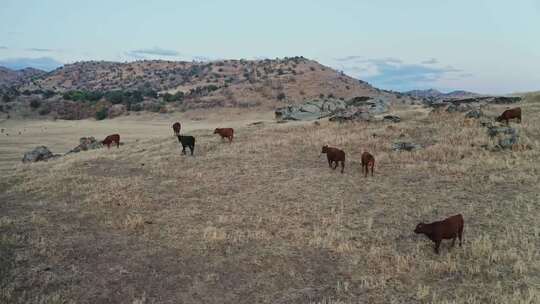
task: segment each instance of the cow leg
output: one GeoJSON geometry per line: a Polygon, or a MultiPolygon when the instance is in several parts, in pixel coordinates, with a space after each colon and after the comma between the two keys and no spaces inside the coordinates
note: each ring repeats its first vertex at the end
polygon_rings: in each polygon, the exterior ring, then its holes
{"type": "Polygon", "coordinates": [[[455,243],[457,235],[455,235],[452,240],[452,242],[451,247],[455,247],[455,243]]]}
{"type": "Polygon", "coordinates": [[[345,166],[344,161],[341,161],[341,171],[342,175],[344,172],[344,168],[345,166]]]}
{"type": "Polygon", "coordinates": [[[329,158],[328,160],[328,163],[330,168],[332,168],[332,162],[329,158]]]}
{"type": "Polygon", "coordinates": [[[439,241],[435,241],[435,247],[434,249],[436,254],[439,254],[439,250],[441,242],[441,240],[437,240],[439,241]]]}
{"type": "Polygon", "coordinates": [[[186,146],[182,145],[182,154],[185,155],[186,154],[185,147],[186,146]]]}
{"type": "Polygon", "coordinates": [[[338,165],[338,161],[334,161],[334,164],[333,169],[335,170],[336,169],[338,165]]]}
{"type": "Polygon", "coordinates": [[[192,146],[190,146],[191,154],[193,157],[194,149],[194,145],[192,146]]]}
{"type": "Polygon", "coordinates": [[[120,142],[118,140],[117,144],[117,148],[119,148],[119,146],[120,142]]]}
{"type": "Polygon", "coordinates": [[[373,178],[374,172],[374,162],[371,166],[371,175],[373,178]]]}
{"type": "Polygon", "coordinates": [[[233,138],[231,135],[229,138],[229,142],[232,143],[233,139],[233,138]]]}
{"type": "Polygon", "coordinates": [[[463,227],[461,227],[458,232],[459,244],[460,248],[462,245],[462,241],[463,227]]]}

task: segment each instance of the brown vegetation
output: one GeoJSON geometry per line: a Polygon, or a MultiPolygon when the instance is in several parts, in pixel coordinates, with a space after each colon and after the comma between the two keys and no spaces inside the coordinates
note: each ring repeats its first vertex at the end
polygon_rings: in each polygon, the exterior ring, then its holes
{"type": "MultiPolygon", "coordinates": [[[[481,146],[493,144],[481,124],[465,125],[463,115],[442,113],[429,116],[421,110],[409,109],[399,113],[404,121],[394,128],[384,123],[320,124],[268,124],[237,128],[236,144],[222,146],[210,128],[191,132],[198,139],[197,157],[182,157],[177,142],[170,134],[170,124],[163,124],[162,136],[128,142],[119,149],[88,151],[49,162],[17,167],[0,180],[0,240],[2,280],[0,286],[0,302],[43,303],[202,303],[510,303],[531,304],[540,302],[538,286],[540,281],[539,178],[540,103],[526,103],[521,106],[527,118],[520,126],[520,140],[533,149],[492,153],[481,146]],[[432,246],[411,230],[421,220],[432,221],[457,212],[467,219],[467,243],[459,250],[442,250],[440,255],[433,255],[432,246]],[[349,151],[348,162],[351,169],[338,178],[317,157],[321,144],[326,142],[349,151]],[[378,175],[373,179],[363,179],[360,168],[360,147],[377,155],[378,175]],[[408,138],[426,147],[412,152],[393,152],[391,142],[400,137],[408,138]]],[[[502,108],[484,109],[493,119],[502,108]]]]}

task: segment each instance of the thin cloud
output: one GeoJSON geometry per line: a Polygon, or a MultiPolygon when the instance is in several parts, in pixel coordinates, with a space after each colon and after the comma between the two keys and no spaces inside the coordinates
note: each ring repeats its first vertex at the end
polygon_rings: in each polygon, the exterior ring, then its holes
{"type": "Polygon", "coordinates": [[[14,58],[0,59],[0,66],[3,66],[13,70],[18,70],[26,68],[34,68],[46,71],[51,71],[63,65],[64,64],[51,57],[42,57],[38,58],[14,58]]]}
{"type": "Polygon", "coordinates": [[[346,62],[360,60],[365,58],[363,56],[351,55],[353,56],[349,56],[343,57],[335,58],[336,61],[342,62],[346,62]]]}
{"type": "Polygon", "coordinates": [[[141,49],[129,51],[126,54],[132,57],[139,58],[146,58],[146,56],[154,56],[175,57],[180,55],[179,51],[174,50],[170,50],[164,49],[157,47],[153,47],[155,48],[147,49],[141,49]]]}
{"type": "Polygon", "coordinates": [[[421,64],[428,64],[426,65],[438,64],[439,62],[436,58],[432,58],[421,62],[421,64]]]}
{"type": "Polygon", "coordinates": [[[37,52],[53,52],[56,50],[51,49],[41,48],[27,48],[26,51],[37,52]]]}
{"type": "Polygon", "coordinates": [[[9,48],[5,46],[0,46],[0,50],[6,50],[9,48]]]}
{"type": "Polygon", "coordinates": [[[406,63],[399,59],[391,58],[376,58],[356,60],[348,65],[342,61],[339,68],[361,79],[369,82],[378,87],[395,90],[407,90],[416,88],[432,86],[433,84],[442,79],[460,79],[472,76],[460,69],[449,66],[440,67],[436,65],[436,59],[427,60],[419,64],[413,63],[406,63]]]}

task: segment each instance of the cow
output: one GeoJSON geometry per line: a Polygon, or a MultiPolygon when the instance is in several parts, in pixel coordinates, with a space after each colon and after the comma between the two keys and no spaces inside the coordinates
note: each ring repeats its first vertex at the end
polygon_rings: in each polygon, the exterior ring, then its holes
{"type": "Polygon", "coordinates": [[[506,110],[499,116],[496,119],[497,123],[498,122],[506,121],[506,124],[508,124],[510,119],[512,119],[517,118],[519,123],[521,123],[521,108],[519,107],[515,108],[514,108],[506,110]]]}
{"type": "Polygon", "coordinates": [[[120,135],[118,134],[113,134],[108,136],[102,141],[102,144],[107,146],[107,148],[110,148],[110,144],[116,143],[118,149],[119,148],[120,142],[120,135]]]}
{"type": "Polygon", "coordinates": [[[227,138],[231,144],[234,134],[234,130],[231,128],[216,128],[213,134],[218,134],[220,135],[222,139],[227,138]]]}
{"type": "Polygon", "coordinates": [[[181,128],[181,124],[179,122],[175,122],[172,126],[174,134],[174,135],[178,136],[180,133],[181,128]]]}
{"type": "Polygon", "coordinates": [[[330,169],[331,167],[334,171],[337,167],[339,162],[341,163],[341,173],[344,173],[345,153],[345,152],[339,149],[331,147],[328,147],[328,145],[324,145],[322,148],[321,154],[319,155],[326,154],[327,154],[327,158],[330,169]],[[334,167],[332,167],[332,163],[334,163],[334,167]]]}
{"type": "Polygon", "coordinates": [[[186,152],[185,148],[188,146],[191,152],[191,155],[193,155],[195,144],[195,139],[193,136],[183,135],[185,136],[179,135],[177,135],[178,141],[181,143],[182,147],[182,152],[185,156],[186,152]]]}
{"type": "Polygon", "coordinates": [[[368,170],[371,169],[371,176],[373,176],[375,161],[374,156],[367,152],[364,152],[361,157],[361,161],[362,169],[364,173],[364,174],[366,178],[368,174],[368,170]]]}
{"type": "Polygon", "coordinates": [[[463,232],[464,222],[463,218],[461,214],[458,214],[447,218],[443,220],[427,224],[423,223],[419,223],[416,227],[414,231],[417,235],[421,233],[426,235],[429,239],[436,243],[434,249],[436,254],[439,254],[439,249],[442,239],[452,239],[452,248],[455,244],[456,237],[460,238],[459,239],[459,246],[462,247],[462,236],[463,232]]]}

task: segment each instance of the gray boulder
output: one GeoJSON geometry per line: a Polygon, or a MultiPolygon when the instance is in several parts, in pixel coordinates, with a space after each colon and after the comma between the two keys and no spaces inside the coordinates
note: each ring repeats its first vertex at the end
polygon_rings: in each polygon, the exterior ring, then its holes
{"type": "Polygon", "coordinates": [[[482,111],[478,109],[474,109],[466,113],[465,116],[466,118],[470,118],[479,119],[482,115],[483,117],[483,113],[482,111]]]}
{"type": "Polygon", "coordinates": [[[275,111],[275,115],[278,120],[314,120],[330,116],[331,114],[340,109],[346,108],[345,101],[337,99],[327,99],[323,100],[315,99],[306,102],[300,105],[292,105],[276,109],[275,111]]]}
{"type": "Polygon", "coordinates": [[[395,151],[411,151],[422,148],[423,147],[419,144],[417,144],[409,142],[394,142],[392,145],[392,149],[395,151]]]}
{"type": "Polygon", "coordinates": [[[517,129],[509,127],[505,127],[489,126],[487,130],[490,137],[493,138],[498,137],[496,146],[495,144],[495,149],[498,150],[512,149],[514,145],[518,144],[519,140],[519,133],[517,129]]]}
{"type": "Polygon", "coordinates": [[[32,162],[45,161],[49,159],[58,157],[61,155],[53,154],[47,147],[43,146],[39,146],[30,151],[25,153],[22,160],[23,163],[32,162]]]}
{"type": "MultiPolygon", "coordinates": [[[[276,109],[275,112],[276,119],[279,121],[288,120],[314,120],[329,117],[336,117],[333,121],[353,120],[357,120],[356,113],[360,113],[365,112],[374,115],[380,114],[388,112],[389,108],[390,100],[384,96],[377,97],[359,96],[346,101],[333,98],[309,100],[302,104],[298,105],[292,105],[276,109]]],[[[361,120],[366,120],[368,117],[364,114],[358,114],[361,120]]]]}
{"type": "Polygon", "coordinates": [[[391,122],[395,123],[399,123],[401,120],[401,118],[399,116],[395,115],[386,115],[383,117],[383,121],[391,122]]]}
{"type": "Polygon", "coordinates": [[[79,145],[67,153],[77,153],[83,151],[91,150],[100,148],[104,147],[101,141],[97,141],[94,137],[83,137],[79,139],[80,144],[79,145]]]}

